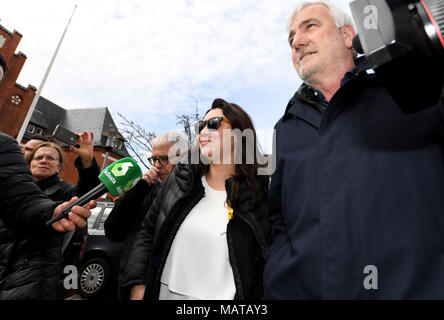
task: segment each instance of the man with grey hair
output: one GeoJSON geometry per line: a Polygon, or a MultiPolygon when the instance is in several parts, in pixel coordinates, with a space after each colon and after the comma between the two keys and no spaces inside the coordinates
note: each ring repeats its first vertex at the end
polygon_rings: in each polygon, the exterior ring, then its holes
{"type": "Polygon", "coordinates": [[[405,115],[378,81],[363,58],[354,59],[352,40],[355,35],[350,18],[327,0],[301,4],[291,17],[288,30],[294,68],[304,82],[290,101],[283,116],[276,125],[276,171],[272,178],[269,196],[269,217],[272,223],[273,239],[264,273],[265,299],[444,299],[444,256],[443,245],[444,223],[444,106],[440,104],[410,115],[405,115]]]}
{"type": "Polygon", "coordinates": [[[188,145],[188,139],[185,134],[175,131],[170,131],[157,136],[153,141],[152,156],[148,159],[152,167],[150,170],[144,173],[141,181],[133,188],[116,201],[115,206],[105,222],[105,233],[108,239],[115,242],[125,242],[124,249],[122,253],[120,261],[119,284],[119,295],[120,299],[129,300],[130,296],[130,291],[133,286],[131,283],[125,283],[125,270],[127,265],[128,255],[132,248],[138,228],[149,210],[162,184],[175,168],[175,164],[180,156],[179,152],[185,152],[184,146],[188,145]]]}

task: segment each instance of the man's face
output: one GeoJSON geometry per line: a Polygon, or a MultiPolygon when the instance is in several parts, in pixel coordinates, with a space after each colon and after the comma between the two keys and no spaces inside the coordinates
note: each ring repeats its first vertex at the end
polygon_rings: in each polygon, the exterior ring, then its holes
{"type": "MultiPolygon", "coordinates": [[[[160,161],[156,161],[154,162],[154,166],[159,169],[159,174],[158,178],[162,183],[174,169],[175,165],[171,163],[172,158],[167,164],[163,165],[160,161]]],[[[163,145],[154,145],[152,150],[152,154],[151,156],[152,158],[161,157],[168,157],[170,146],[171,148],[172,144],[165,144],[163,145]]]]}
{"type": "Polygon", "coordinates": [[[329,9],[325,5],[317,4],[305,8],[294,18],[290,26],[289,42],[292,48],[292,60],[297,72],[303,81],[311,82],[309,80],[315,81],[324,74],[335,71],[335,66],[350,57],[350,49],[352,45],[352,39],[349,39],[349,35],[337,28],[329,9]]]}
{"type": "Polygon", "coordinates": [[[44,141],[39,140],[35,139],[30,139],[25,145],[21,147],[21,150],[27,162],[30,163],[30,158],[32,153],[36,150],[38,146],[44,142],[44,141]]]}

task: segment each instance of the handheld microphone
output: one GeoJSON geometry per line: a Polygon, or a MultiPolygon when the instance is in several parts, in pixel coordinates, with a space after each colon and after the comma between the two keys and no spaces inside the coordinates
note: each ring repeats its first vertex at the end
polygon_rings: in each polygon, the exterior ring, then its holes
{"type": "Polygon", "coordinates": [[[142,172],[136,161],[134,159],[127,157],[113,163],[104,169],[98,177],[101,182],[100,184],[74,202],[67,207],[58,215],[46,222],[46,225],[49,226],[65,217],[66,219],[74,206],[84,206],[90,201],[96,199],[108,191],[115,197],[120,195],[126,192],[136,185],[138,181],[142,178],[142,172]]]}

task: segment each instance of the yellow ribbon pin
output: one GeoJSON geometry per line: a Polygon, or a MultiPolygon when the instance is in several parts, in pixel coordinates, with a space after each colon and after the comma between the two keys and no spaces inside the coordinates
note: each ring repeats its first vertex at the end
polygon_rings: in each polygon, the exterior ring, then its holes
{"type": "Polygon", "coordinates": [[[231,208],[228,204],[227,202],[226,204],[228,211],[228,220],[234,219],[233,218],[233,208],[231,208]]]}

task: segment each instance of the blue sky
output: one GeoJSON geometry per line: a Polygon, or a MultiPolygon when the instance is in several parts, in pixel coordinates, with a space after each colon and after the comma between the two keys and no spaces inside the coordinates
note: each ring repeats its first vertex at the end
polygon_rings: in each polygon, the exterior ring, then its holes
{"type": "MultiPolygon", "coordinates": [[[[18,31],[24,36],[18,50],[26,54],[28,59],[18,80],[19,84],[39,86],[57,44],[75,5],[77,9],[42,95],[65,108],[108,107],[117,123],[118,112],[157,133],[177,128],[175,114],[194,112],[197,99],[200,112],[208,109],[215,97],[239,104],[251,115],[258,130],[271,132],[274,125],[284,112],[287,103],[301,83],[291,63],[291,53],[287,41],[286,27],[288,16],[300,1],[290,0],[269,1],[265,0],[149,0],[62,0],[16,0],[2,3],[0,22],[6,29],[18,31]]],[[[336,0],[338,4],[348,10],[348,0],[336,0]]],[[[270,148],[264,145],[265,152],[270,148]]]]}

